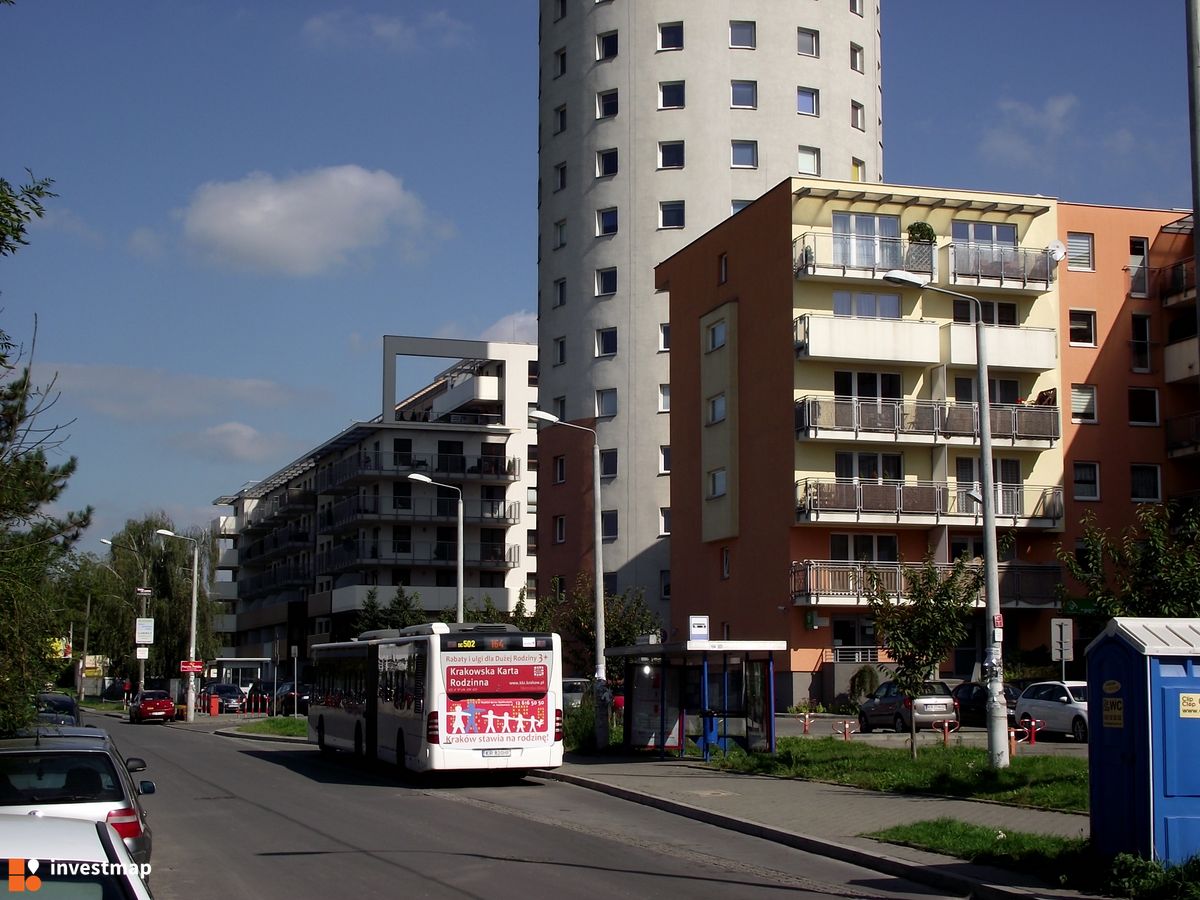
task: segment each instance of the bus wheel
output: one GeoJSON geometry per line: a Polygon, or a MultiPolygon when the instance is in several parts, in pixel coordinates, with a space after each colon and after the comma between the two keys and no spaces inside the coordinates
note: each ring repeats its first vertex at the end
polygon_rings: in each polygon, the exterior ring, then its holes
{"type": "Polygon", "coordinates": [[[356,758],[361,758],[364,752],[363,739],[361,725],[356,725],[354,740],[354,754],[356,758]]]}
{"type": "Polygon", "coordinates": [[[327,745],[325,741],[325,728],[323,718],[318,720],[317,729],[317,742],[319,750],[323,753],[328,754],[332,753],[332,748],[327,745]]]}

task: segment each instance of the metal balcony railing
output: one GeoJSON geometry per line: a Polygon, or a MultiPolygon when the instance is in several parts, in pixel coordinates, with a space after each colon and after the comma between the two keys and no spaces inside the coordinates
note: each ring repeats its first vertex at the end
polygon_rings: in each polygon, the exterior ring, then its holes
{"type": "Polygon", "coordinates": [[[966,280],[976,283],[983,282],[1014,283],[1022,285],[1047,285],[1055,279],[1056,267],[1049,250],[992,244],[964,243],[951,243],[949,252],[951,280],[955,282],[966,280]]]}
{"type": "MultiPolygon", "coordinates": [[[[925,435],[939,439],[962,437],[979,438],[980,412],[978,404],[917,400],[851,398],[847,397],[808,396],[795,401],[795,426],[797,438],[823,430],[888,435],[925,435]]],[[[994,439],[1055,441],[1060,437],[1059,410],[1057,406],[991,404],[990,409],[991,432],[994,439]]]]}
{"type": "MultiPolygon", "coordinates": [[[[317,572],[326,574],[378,566],[413,566],[452,567],[457,565],[456,543],[452,541],[349,541],[317,556],[317,572]]],[[[520,561],[519,546],[515,544],[489,542],[479,543],[464,544],[464,567],[478,569],[507,569],[516,567],[520,561]]]]}
{"type": "MultiPolygon", "coordinates": [[[[805,560],[792,563],[790,573],[793,600],[812,601],[819,599],[836,604],[840,600],[859,602],[864,600],[868,591],[870,570],[880,577],[882,586],[889,596],[905,599],[909,588],[903,564],[892,562],[858,562],[827,560],[805,560]]],[[[1049,606],[1059,603],[1059,587],[1063,579],[1061,566],[1055,565],[1035,565],[1001,562],[998,566],[1000,600],[1004,605],[1049,606]]],[[[937,564],[938,570],[946,574],[953,568],[950,564],[937,564]]],[[[983,600],[981,588],[979,603],[983,600]]]]}
{"type": "Polygon", "coordinates": [[[793,270],[796,277],[815,274],[819,270],[840,270],[840,274],[875,277],[892,269],[903,269],[917,274],[934,275],[937,245],[920,242],[912,242],[907,239],[822,232],[807,232],[793,242],[793,270]]]}
{"type": "Polygon", "coordinates": [[[1159,268],[1153,271],[1153,288],[1152,295],[1157,297],[1164,306],[1179,302],[1189,293],[1194,294],[1196,287],[1195,259],[1187,259],[1170,266],[1159,268]]]}
{"type": "MultiPolygon", "coordinates": [[[[457,519],[457,499],[439,497],[387,496],[368,495],[351,497],[334,504],[324,525],[335,530],[367,520],[397,522],[401,523],[438,520],[451,521],[457,519]]],[[[520,505],[518,501],[468,499],[464,504],[464,520],[472,522],[515,524],[520,520],[520,505]]]]}
{"type": "Polygon", "coordinates": [[[353,485],[383,478],[406,478],[412,471],[427,474],[437,480],[461,481],[466,480],[512,482],[521,478],[521,458],[510,456],[476,455],[382,451],[365,451],[342,460],[321,472],[318,478],[319,488],[322,492],[344,489],[353,485]]]}
{"type": "MultiPolygon", "coordinates": [[[[980,484],[974,483],[920,481],[882,481],[876,482],[829,478],[805,478],[795,483],[798,514],[810,518],[819,517],[821,513],[862,514],[891,514],[901,521],[905,516],[922,517],[982,518],[982,506],[975,498],[980,494],[980,484]]],[[[1062,488],[1057,486],[1013,485],[999,484],[994,486],[995,514],[998,519],[1047,519],[1057,522],[1063,515],[1062,488]]]]}
{"type": "Polygon", "coordinates": [[[1200,451],[1200,411],[1184,415],[1168,418],[1166,422],[1166,445],[1169,452],[1187,450],[1200,451]]]}

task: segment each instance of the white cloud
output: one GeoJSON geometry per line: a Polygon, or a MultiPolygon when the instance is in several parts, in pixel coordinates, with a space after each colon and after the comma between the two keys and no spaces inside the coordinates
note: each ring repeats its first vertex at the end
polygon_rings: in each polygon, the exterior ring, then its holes
{"type": "Polygon", "coordinates": [[[72,235],[93,246],[104,246],[104,237],[100,232],[93,228],[78,214],[68,208],[47,207],[43,216],[33,218],[29,224],[30,229],[44,228],[72,235]]]}
{"type": "Polygon", "coordinates": [[[313,275],[345,263],[352,254],[393,241],[407,248],[426,234],[439,234],[420,200],[404,188],[400,179],[383,170],[369,171],[354,164],[313,170],[281,179],[257,171],[236,182],[210,182],[198,188],[183,215],[185,238],[215,261],[246,268],[303,276],[313,275]]]}
{"type": "Polygon", "coordinates": [[[534,312],[522,310],[504,317],[485,329],[480,338],[484,340],[499,341],[537,343],[537,316],[534,312]]]}
{"type": "Polygon", "coordinates": [[[407,20],[399,16],[364,13],[349,9],[340,9],[313,16],[306,20],[301,28],[304,37],[318,47],[340,49],[376,45],[392,51],[407,52],[429,44],[445,47],[461,46],[470,42],[471,30],[467,24],[444,11],[431,12],[418,20],[407,20]]]}
{"type": "Polygon", "coordinates": [[[164,253],[164,241],[160,234],[148,228],[141,227],[132,231],[127,241],[127,247],[132,254],[143,259],[159,259],[164,253]]]}
{"type": "Polygon", "coordinates": [[[1031,167],[1042,169],[1056,166],[1062,144],[1072,136],[1074,115],[1079,100],[1073,95],[1060,95],[1047,98],[1039,108],[1017,100],[1002,100],[997,103],[998,123],[984,130],[979,146],[980,156],[992,163],[1012,168],[1031,167]]]}
{"type": "Polygon", "coordinates": [[[247,424],[229,421],[194,432],[182,432],[170,436],[167,441],[170,446],[202,459],[218,462],[254,462],[279,461],[294,443],[288,436],[279,434],[266,434],[247,424]]]}

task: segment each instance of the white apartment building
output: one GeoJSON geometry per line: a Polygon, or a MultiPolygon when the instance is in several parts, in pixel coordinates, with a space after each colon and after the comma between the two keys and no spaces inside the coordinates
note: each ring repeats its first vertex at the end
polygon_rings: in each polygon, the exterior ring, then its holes
{"type": "Polygon", "coordinates": [[[488,598],[500,611],[512,611],[534,578],[536,435],[528,424],[528,411],[537,404],[536,346],[529,344],[384,336],[382,411],[375,419],[354,424],[266,478],[213,502],[233,510],[213,523],[219,544],[215,598],[234,604],[237,644],[227,656],[286,658],[292,645],[305,657],[313,643],[351,638],[355,615],[372,589],[385,608],[401,586],[427,612],[454,609],[457,599],[457,543],[459,491],[463,502],[463,591],[466,608],[479,608],[488,598]],[[455,361],[426,387],[397,400],[396,359],[403,356],[448,358],[455,361]],[[411,473],[423,474],[441,486],[409,479],[411,473]]]}
{"type": "MultiPolygon", "coordinates": [[[[654,290],[654,266],[785,178],[799,174],[868,182],[882,181],[882,129],[878,0],[539,0],[539,346],[542,408],[566,421],[594,427],[601,450],[603,562],[608,590],[641,588],[666,621],[670,584],[668,537],[670,530],[670,335],[667,299],[654,290]]],[[[571,428],[552,427],[541,430],[540,592],[549,591],[552,579],[592,571],[591,442],[571,428]]]]}

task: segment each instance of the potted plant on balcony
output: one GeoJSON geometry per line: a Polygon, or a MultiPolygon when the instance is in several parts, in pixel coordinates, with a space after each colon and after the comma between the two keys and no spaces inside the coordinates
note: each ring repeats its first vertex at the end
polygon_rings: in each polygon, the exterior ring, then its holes
{"type": "Polygon", "coordinates": [[[936,233],[930,224],[923,221],[918,221],[910,224],[907,229],[908,237],[908,246],[905,259],[905,270],[912,272],[933,274],[933,256],[936,246],[936,233]]]}

